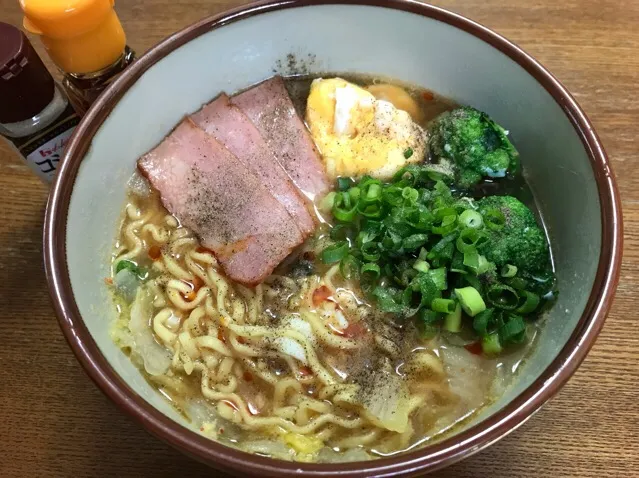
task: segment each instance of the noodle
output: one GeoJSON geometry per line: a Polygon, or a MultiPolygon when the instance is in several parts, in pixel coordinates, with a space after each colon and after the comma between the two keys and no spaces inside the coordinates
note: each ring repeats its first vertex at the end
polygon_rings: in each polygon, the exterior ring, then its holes
{"type": "MultiPolygon", "coordinates": [[[[354,285],[343,282],[335,265],[323,273],[296,280],[285,275],[274,275],[254,288],[233,284],[221,274],[215,256],[199,246],[197,239],[162,208],[157,197],[153,196],[142,206],[134,196],[126,208],[114,262],[126,259],[148,264],[151,275],[142,286],[151,293],[153,314],[148,324],[156,340],[171,352],[169,370],[164,374],[152,377],[152,381],[183,403],[190,396],[203,397],[215,407],[217,418],[213,423],[231,422],[248,434],[247,443],[260,437],[268,439],[292,432],[294,444],[296,436],[305,436],[321,446],[342,450],[363,448],[369,452],[407,447],[422,437],[410,420],[399,434],[381,417],[371,416],[370,389],[375,380],[366,380],[366,376],[389,368],[389,360],[399,360],[404,352],[383,326],[370,331],[365,340],[348,337],[338,331],[342,321],[363,320],[368,308],[358,299],[354,285]],[[321,285],[335,291],[335,302],[317,309],[312,294],[321,285]],[[150,262],[146,255],[152,246],[161,247],[161,255],[150,262]],[[198,379],[197,392],[182,381],[198,379]],[[357,357],[372,361],[368,370],[357,357]]],[[[406,388],[407,396],[396,396],[411,417],[431,416],[439,403],[454,402],[454,395],[449,391],[440,359],[424,349],[406,364],[420,380],[406,388]]],[[[207,434],[223,440],[223,434],[214,431],[207,434]]],[[[209,423],[202,430],[212,430],[209,423]]]]}

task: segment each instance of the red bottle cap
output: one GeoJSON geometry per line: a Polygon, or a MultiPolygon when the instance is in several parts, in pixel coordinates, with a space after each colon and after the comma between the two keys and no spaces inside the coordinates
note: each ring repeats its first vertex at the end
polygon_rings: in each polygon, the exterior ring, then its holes
{"type": "Polygon", "coordinates": [[[11,25],[0,22],[0,123],[13,123],[29,119],[38,114],[50,104],[54,97],[55,87],[53,79],[31,44],[22,31],[11,25]]]}

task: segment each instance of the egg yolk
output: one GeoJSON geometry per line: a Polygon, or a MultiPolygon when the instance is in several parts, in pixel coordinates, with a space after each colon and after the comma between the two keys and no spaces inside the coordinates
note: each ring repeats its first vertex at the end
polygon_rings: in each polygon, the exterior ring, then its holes
{"type": "Polygon", "coordinates": [[[409,113],[395,107],[391,102],[378,99],[370,92],[340,78],[314,79],[307,101],[306,120],[313,139],[321,153],[328,175],[333,178],[340,176],[358,177],[366,174],[382,179],[387,179],[407,164],[422,161],[425,155],[426,143],[426,133],[411,117],[409,113]]]}

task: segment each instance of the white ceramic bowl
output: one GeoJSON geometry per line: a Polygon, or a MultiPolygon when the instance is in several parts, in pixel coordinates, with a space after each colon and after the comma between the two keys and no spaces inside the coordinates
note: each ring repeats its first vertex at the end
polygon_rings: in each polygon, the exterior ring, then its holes
{"type": "Polygon", "coordinates": [[[65,335],[82,364],[104,392],[151,431],[191,455],[214,466],[243,475],[293,476],[301,470],[312,476],[337,476],[408,475],[432,470],[463,458],[502,437],[525,421],[569,378],[586,354],[601,327],[616,285],[621,254],[621,222],[618,197],[604,152],[588,120],[565,89],[548,72],[516,46],[482,26],[441,9],[406,0],[325,3],[291,0],[256,4],[204,20],[168,38],[143,56],[109,88],[84,118],[69,145],[48,205],[45,236],[46,266],[55,306],[65,335]],[[301,73],[354,72],[388,76],[427,87],[440,94],[484,110],[510,130],[551,235],[561,293],[541,335],[540,342],[513,388],[455,436],[435,445],[397,457],[370,462],[338,465],[288,464],[235,451],[201,437],[146,381],[109,337],[108,329],[115,313],[103,280],[109,275],[109,256],[125,197],[126,183],[139,156],[156,145],[183,118],[222,91],[232,93],[275,74],[301,73]]]}

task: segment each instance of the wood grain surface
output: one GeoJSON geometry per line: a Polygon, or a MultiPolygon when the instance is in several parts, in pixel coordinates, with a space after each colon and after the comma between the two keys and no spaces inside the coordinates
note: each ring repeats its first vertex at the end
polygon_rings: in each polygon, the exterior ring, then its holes
{"type": "MultiPolygon", "coordinates": [[[[513,40],[547,66],[566,85],[591,118],[613,162],[623,201],[625,224],[625,255],[617,298],[602,333],[583,365],[557,397],[524,425],[494,446],[433,476],[442,477],[639,477],[639,172],[637,166],[639,127],[639,0],[441,0],[434,3],[474,19],[513,40]]],[[[150,435],[107,400],[82,371],[61,334],[51,306],[43,270],[41,237],[47,189],[5,145],[0,143],[0,163],[4,172],[0,176],[0,387],[0,477],[129,477],[216,476],[220,475],[181,455],[150,435]]],[[[222,0],[119,0],[117,8],[131,45],[139,54],[171,33],[203,17],[242,3],[222,0]]],[[[20,26],[21,17],[16,0],[0,0],[0,20],[20,26]]]]}

